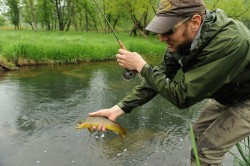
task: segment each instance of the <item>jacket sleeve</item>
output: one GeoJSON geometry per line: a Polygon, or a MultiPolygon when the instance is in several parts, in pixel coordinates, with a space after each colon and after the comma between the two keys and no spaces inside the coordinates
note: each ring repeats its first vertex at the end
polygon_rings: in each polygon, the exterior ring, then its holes
{"type": "MultiPolygon", "coordinates": [[[[142,105],[146,103],[155,97],[158,93],[155,89],[151,87],[145,79],[143,77],[141,84],[132,89],[132,91],[124,98],[117,104],[124,112],[128,113],[132,111],[135,107],[142,105]]],[[[153,73],[151,74],[158,73],[159,73],[164,76],[164,79],[172,79],[176,74],[180,67],[180,65],[178,63],[176,56],[170,56],[166,51],[166,53],[163,59],[160,64],[152,68],[153,73]]]]}
{"type": "Polygon", "coordinates": [[[243,69],[247,62],[249,64],[249,58],[250,54],[249,49],[249,39],[243,38],[245,37],[235,35],[233,38],[227,39],[220,39],[214,40],[205,48],[200,52],[199,51],[199,56],[195,59],[196,63],[184,73],[180,81],[171,80],[167,80],[164,74],[160,70],[154,69],[147,63],[143,68],[141,74],[152,88],[153,89],[162,96],[168,100],[179,108],[186,108],[208,97],[209,97],[224,85],[233,80],[243,69]]]}

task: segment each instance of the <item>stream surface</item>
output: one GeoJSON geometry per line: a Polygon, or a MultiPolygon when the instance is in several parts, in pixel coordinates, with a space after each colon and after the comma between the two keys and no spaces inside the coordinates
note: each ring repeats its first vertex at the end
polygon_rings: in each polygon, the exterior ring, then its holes
{"type": "Polygon", "coordinates": [[[122,140],[119,136],[111,132],[100,133],[96,132],[90,133],[87,129],[76,130],[75,126],[78,121],[87,117],[89,113],[104,108],[108,108],[114,105],[128,93],[136,85],[141,81],[137,78],[130,82],[124,81],[121,77],[121,69],[116,62],[99,62],[97,63],[86,63],[75,65],[64,65],[24,67],[17,71],[1,73],[0,80],[0,166],[93,166],[143,166],[147,165],[154,166],[158,166],[189,165],[189,155],[191,147],[189,135],[189,124],[194,122],[204,104],[204,101],[193,106],[187,109],[179,110],[163,98],[158,96],[148,103],[143,106],[137,108],[129,114],[125,114],[116,120],[127,130],[126,138],[122,140]]]}

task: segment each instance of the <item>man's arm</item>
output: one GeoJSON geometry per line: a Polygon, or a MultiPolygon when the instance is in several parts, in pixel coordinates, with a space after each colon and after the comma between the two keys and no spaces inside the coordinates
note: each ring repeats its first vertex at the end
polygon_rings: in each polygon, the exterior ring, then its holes
{"type": "MultiPolygon", "coordinates": [[[[123,111],[127,113],[131,112],[131,110],[138,106],[140,106],[146,103],[155,97],[158,93],[155,89],[151,87],[145,79],[143,79],[141,83],[141,85],[136,86],[130,93],[117,104],[123,111]]],[[[160,64],[154,67],[153,70],[157,71],[162,75],[163,75],[166,80],[170,80],[174,78],[177,72],[180,68],[180,66],[178,62],[178,57],[174,56],[168,52],[166,52],[166,53],[160,64]]]]}

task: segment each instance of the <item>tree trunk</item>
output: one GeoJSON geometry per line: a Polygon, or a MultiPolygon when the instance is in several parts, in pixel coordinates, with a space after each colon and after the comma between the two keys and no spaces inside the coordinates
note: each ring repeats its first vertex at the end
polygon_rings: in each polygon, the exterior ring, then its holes
{"type": "Polygon", "coordinates": [[[59,5],[61,5],[61,1],[59,0],[55,0],[56,10],[58,20],[59,30],[59,31],[63,31],[64,29],[64,23],[62,11],[62,7],[59,5]]]}
{"type": "MultiPolygon", "coordinates": [[[[107,32],[107,23],[104,17],[104,30],[106,34],[107,32]]],[[[105,1],[106,0],[103,0],[103,10],[105,16],[106,14],[105,1]]]]}
{"type": "Polygon", "coordinates": [[[46,24],[47,30],[51,30],[50,23],[51,22],[47,22],[46,24]]]}
{"type": "Polygon", "coordinates": [[[59,21],[59,31],[63,31],[64,29],[64,22],[60,20],[59,21]]]}
{"type": "Polygon", "coordinates": [[[120,16],[120,13],[114,21],[113,28],[114,30],[119,20],[120,16]]]}
{"type": "Polygon", "coordinates": [[[67,25],[65,31],[69,31],[71,23],[70,19],[67,24],[65,25],[67,25]]]}
{"type": "Polygon", "coordinates": [[[86,7],[85,14],[85,18],[86,22],[85,27],[86,25],[85,29],[87,33],[89,30],[89,25],[88,12],[86,7]]]}
{"type": "Polygon", "coordinates": [[[148,10],[145,14],[143,19],[144,21],[143,31],[146,36],[148,36],[150,32],[151,31],[149,31],[145,29],[148,23],[148,10]]]}
{"type": "Polygon", "coordinates": [[[91,15],[94,23],[94,27],[95,27],[97,33],[99,33],[96,21],[96,19],[91,15]]]}
{"type": "Polygon", "coordinates": [[[31,13],[32,25],[34,31],[38,30],[37,29],[37,23],[36,18],[34,5],[32,1],[33,0],[29,0],[31,13]]]}
{"type": "Polygon", "coordinates": [[[138,18],[134,17],[136,16],[134,15],[131,16],[134,23],[134,25],[130,32],[130,37],[133,33],[135,37],[137,35],[137,31],[136,33],[137,29],[143,37],[144,36],[146,39],[147,37],[147,36],[143,31],[143,26],[141,25],[141,21],[143,18],[145,14],[144,13],[140,21],[136,19],[138,18]]]}
{"type": "Polygon", "coordinates": [[[73,24],[76,32],[77,31],[78,33],[78,26],[77,25],[75,16],[76,14],[74,9],[71,10],[73,10],[72,12],[72,16],[73,24]]]}

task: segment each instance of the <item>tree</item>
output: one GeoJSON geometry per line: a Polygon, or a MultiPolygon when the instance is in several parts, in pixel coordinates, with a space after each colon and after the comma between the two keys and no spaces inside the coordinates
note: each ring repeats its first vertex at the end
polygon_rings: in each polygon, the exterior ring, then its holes
{"type": "Polygon", "coordinates": [[[15,29],[18,29],[19,31],[20,27],[20,1],[18,0],[7,0],[6,3],[6,4],[9,8],[8,12],[6,14],[9,18],[11,22],[15,27],[15,29]]]}
{"type": "Polygon", "coordinates": [[[134,35],[138,34],[136,33],[137,29],[140,33],[141,34],[146,37],[148,34],[148,32],[145,33],[144,30],[148,23],[149,23],[149,18],[148,20],[149,16],[151,21],[151,16],[152,18],[155,14],[156,13],[155,8],[153,4],[155,4],[155,1],[151,0],[130,0],[130,9],[131,7],[130,14],[134,24],[133,27],[130,32],[130,35],[134,34],[134,35]]]}
{"type": "Polygon", "coordinates": [[[57,16],[59,25],[59,30],[62,31],[64,30],[64,14],[63,16],[65,8],[65,3],[64,3],[65,1],[62,2],[61,0],[53,0],[56,11],[57,16]]]}
{"type": "Polygon", "coordinates": [[[52,0],[38,0],[37,3],[38,1],[37,10],[37,16],[38,22],[40,22],[42,27],[44,28],[44,26],[46,30],[50,30],[54,28],[53,27],[52,23],[57,21],[55,20],[58,18],[56,18],[54,13],[55,13],[53,9],[54,9],[53,6],[52,0]]]}
{"type": "MultiPolygon", "coordinates": [[[[86,33],[87,32],[90,30],[95,29],[98,33],[98,21],[97,21],[99,18],[99,24],[100,22],[100,18],[98,15],[99,12],[97,12],[96,13],[94,4],[91,2],[94,0],[76,0],[75,3],[75,8],[76,8],[74,12],[75,16],[74,15],[75,24],[78,28],[79,29],[82,31],[85,29],[86,33]]],[[[102,28],[102,25],[101,26],[102,28]]]]}
{"type": "Polygon", "coordinates": [[[35,32],[37,29],[37,15],[36,17],[37,9],[37,4],[35,4],[35,0],[23,0],[23,6],[24,4],[23,11],[23,15],[25,22],[29,24],[35,32]]]}
{"type": "Polygon", "coordinates": [[[5,24],[5,18],[4,17],[0,15],[0,26],[4,26],[5,24]]]}

